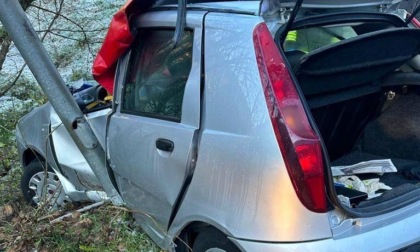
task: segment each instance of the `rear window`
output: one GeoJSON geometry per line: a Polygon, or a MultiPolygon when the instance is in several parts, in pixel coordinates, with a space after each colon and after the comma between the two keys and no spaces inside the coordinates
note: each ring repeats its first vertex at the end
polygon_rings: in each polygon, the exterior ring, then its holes
{"type": "Polygon", "coordinates": [[[396,27],[392,23],[379,21],[363,22],[353,21],[355,22],[347,22],[316,26],[312,24],[313,25],[305,27],[300,26],[300,27],[289,31],[284,42],[283,47],[286,52],[289,51],[298,50],[305,53],[308,53],[312,51],[329,45],[367,33],[396,27]]]}
{"type": "Polygon", "coordinates": [[[351,25],[341,25],[340,26],[322,27],[315,27],[296,30],[289,31],[287,35],[284,43],[284,47],[285,51],[299,50],[307,53],[319,48],[347,39],[357,36],[357,34],[351,25]]]}

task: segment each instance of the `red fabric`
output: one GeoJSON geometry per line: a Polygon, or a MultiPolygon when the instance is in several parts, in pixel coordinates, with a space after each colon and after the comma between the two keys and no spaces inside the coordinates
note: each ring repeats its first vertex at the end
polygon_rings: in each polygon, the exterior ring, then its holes
{"type": "Polygon", "coordinates": [[[130,7],[134,4],[132,0],[128,0],[126,4],[114,15],[107,33],[101,48],[98,53],[93,63],[92,72],[94,79],[98,82],[111,94],[113,93],[115,71],[118,59],[130,46],[134,39],[134,38],[130,31],[129,22],[128,18],[132,12],[130,7]]]}

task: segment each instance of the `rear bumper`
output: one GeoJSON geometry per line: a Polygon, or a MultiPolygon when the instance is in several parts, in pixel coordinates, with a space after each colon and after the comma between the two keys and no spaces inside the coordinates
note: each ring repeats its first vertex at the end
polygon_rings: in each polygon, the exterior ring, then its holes
{"type": "Polygon", "coordinates": [[[243,251],[263,251],[268,252],[273,251],[392,251],[407,247],[420,242],[420,203],[419,201],[395,215],[389,214],[391,217],[383,218],[381,222],[376,222],[375,225],[380,227],[373,228],[370,224],[363,225],[364,220],[354,220],[353,223],[357,223],[343,233],[339,234],[340,238],[333,237],[328,239],[314,241],[290,243],[284,243],[248,241],[230,238],[243,251]],[[404,211],[405,218],[399,218],[404,211]],[[400,219],[396,221],[392,221],[389,219],[400,219]]]}

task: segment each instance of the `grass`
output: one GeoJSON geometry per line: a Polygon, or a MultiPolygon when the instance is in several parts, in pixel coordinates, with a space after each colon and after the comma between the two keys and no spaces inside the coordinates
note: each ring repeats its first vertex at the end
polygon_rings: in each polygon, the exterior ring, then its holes
{"type": "Polygon", "coordinates": [[[35,209],[25,202],[18,187],[21,171],[13,169],[6,176],[1,177],[0,192],[7,197],[1,197],[0,206],[0,251],[105,251],[161,251],[139,228],[130,213],[123,208],[118,208],[108,204],[90,210],[81,214],[74,211],[84,206],[79,203],[70,204],[64,209],[49,212],[45,209],[35,209]],[[69,212],[74,212],[70,217],[51,225],[49,221],[69,212]]]}
{"type": "Polygon", "coordinates": [[[77,213],[68,218],[50,225],[49,220],[53,219],[62,214],[62,212],[48,213],[49,218],[41,220],[45,213],[44,211],[34,211],[34,209],[26,205],[21,197],[15,201],[3,205],[0,218],[0,250],[11,251],[104,251],[160,251],[158,247],[137,227],[132,217],[128,212],[115,208],[111,205],[107,205],[94,209],[82,214],[77,213]]]}

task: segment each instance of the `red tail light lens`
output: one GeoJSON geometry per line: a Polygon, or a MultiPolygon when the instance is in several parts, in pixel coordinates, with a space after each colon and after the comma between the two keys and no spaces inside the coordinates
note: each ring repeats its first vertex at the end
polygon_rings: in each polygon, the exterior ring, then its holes
{"type": "Polygon", "coordinates": [[[266,25],[262,23],[255,28],[253,35],[254,44],[258,66],[265,95],[272,123],[281,152],[287,169],[297,195],[302,203],[310,210],[316,212],[326,212],[326,195],[324,183],[324,172],[322,152],[319,138],[311,127],[295,86],[285,62],[278,49],[266,25]]]}
{"type": "Polygon", "coordinates": [[[418,28],[420,28],[420,21],[415,18],[413,18],[412,23],[418,28]]]}

